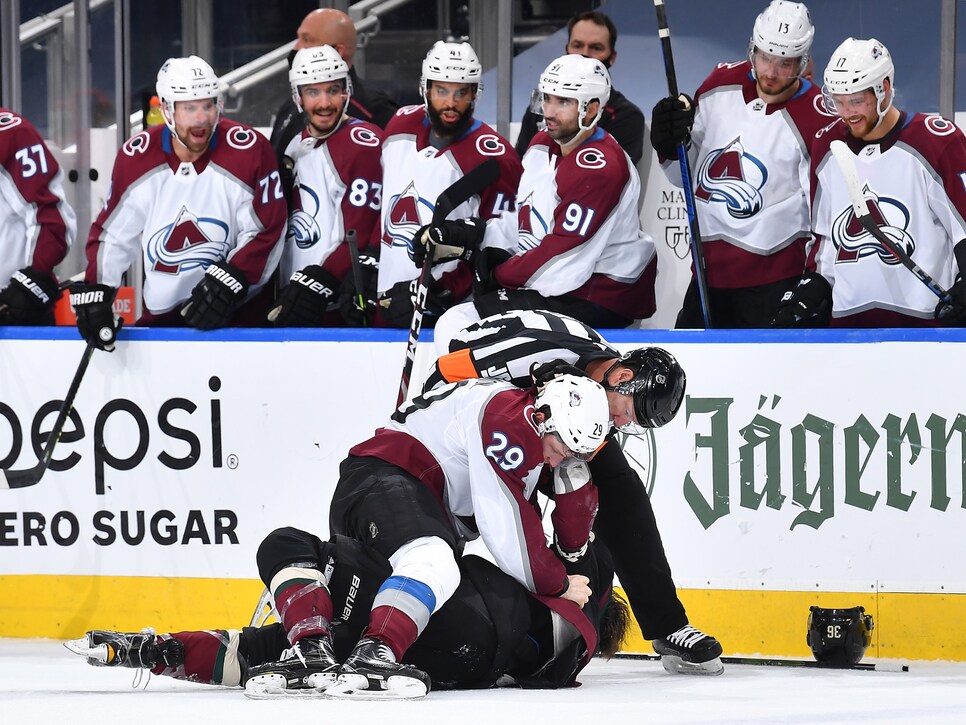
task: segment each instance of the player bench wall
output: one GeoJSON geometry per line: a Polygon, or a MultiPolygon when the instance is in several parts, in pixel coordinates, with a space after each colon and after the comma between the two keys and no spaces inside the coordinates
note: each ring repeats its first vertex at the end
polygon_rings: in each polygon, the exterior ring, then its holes
{"type": "MultiPolygon", "coordinates": [[[[657,343],[679,357],[688,375],[688,394],[679,416],[666,427],[625,444],[651,494],[670,563],[693,623],[720,634],[727,653],[808,657],[804,626],[810,604],[832,607],[865,606],[877,623],[868,657],[966,660],[966,634],[947,624],[966,618],[966,573],[958,560],[966,514],[966,400],[951,380],[966,364],[966,334],[956,331],[689,332],[629,330],[606,333],[622,349],[657,343]]],[[[261,588],[255,578],[254,553],[263,535],[283,524],[324,533],[339,463],[350,446],[371,434],[392,411],[405,349],[405,331],[127,331],[113,354],[96,352],[49,471],[36,487],[0,491],[0,636],[74,638],[90,628],[137,629],[148,624],[161,630],[246,625],[261,588]]],[[[84,347],[72,329],[0,329],[0,468],[32,466],[84,347]]],[[[416,379],[423,375],[433,348],[424,342],[417,357],[416,379]]],[[[650,651],[638,635],[626,648],[650,651]]]]}

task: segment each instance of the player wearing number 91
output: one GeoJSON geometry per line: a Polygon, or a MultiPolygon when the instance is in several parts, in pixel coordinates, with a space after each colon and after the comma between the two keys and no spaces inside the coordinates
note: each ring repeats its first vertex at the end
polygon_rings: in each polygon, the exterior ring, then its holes
{"type": "Polygon", "coordinates": [[[79,329],[88,342],[104,350],[113,346],[113,336],[104,335],[110,328],[82,324],[81,319],[108,320],[114,291],[139,253],[143,262],[143,313],[138,325],[187,326],[207,330],[256,320],[254,299],[277,268],[285,230],[286,206],[273,149],[265,138],[249,127],[222,117],[222,90],[211,65],[196,56],[168,59],[158,72],[157,90],[165,123],[132,136],[121,148],[115,160],[109,195],[89,233],[85,284],[71,291],[76,303],[101,309],[78,311],[79,329]]]}

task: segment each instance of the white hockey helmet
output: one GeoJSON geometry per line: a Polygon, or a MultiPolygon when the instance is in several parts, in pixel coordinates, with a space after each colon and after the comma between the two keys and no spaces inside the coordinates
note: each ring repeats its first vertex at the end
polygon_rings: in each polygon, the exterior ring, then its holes
{"type": "Polygon", "coordinates": [[[877,101],[879,123],[892,106],[894,95],[894,65],[888,49],[879,41],[873,38],[866,40],[855,39],[850,37],[845,40],[832,54],[824,73],[823,93],[827,109],[831,110],[835,108],[833,95],[848,95],[870,89],[874,91],[877,101]],[[884,82],[888,78],[890,85],[888,94],[885,89],[884,82]]]}
{"type": "Polygon", "coordinates": [[[610,414],[606,392],[600,384],[590,378],[570,375],[560,375],[546,384],[536,397],[534,405],[536,411],[544,414],[545,418],[537,427],[541,436],[550,433],[556,433],[567,447],[580,458],[588,459],[602,444],[610,428],[610,414]]]}
{"type": "Polygon", "coordinates": [[[772,56],[801,59],[797,76],[804,70],[808,60],[815,32],[808,9],[803,3],[793,2],[786,0],[773,0],[756,19],[749,45],[749,57],[754,72],[754,52],[756,48],[772,56]]]}
{"type": "Polygon", "coordinates": [[[212,98],[216,100],[218,111],[217,123],[223,108],[223,92],[218,78],[209,64],[198,56],[170,58],[161,66],[157,76],[156,91],[161,102],[165,123],[174,134],[174,104],[179,101],[188,101],[212,98]]]}
{"type": "Polygon", "coordinates": [[[300,86],[335,81],[344,80],[347,94],[346,103],[352,91],[349,68],[346,62],[334,48],[328,45],[300,49],[295,55],[289,73],[289,79],[293,100],[301,111],[302,105],[299,89],[300,86]]]}
{"type": "Polygon", "coordinates": [[[453,42],[437,41],[430,50],[423,61],[420,82],[420,92],[428,107],[428,90],[430,81],[436,81],[465,84],[474,84],[476,88],[475,99],[479,98],[483,90],[482,77],[482,66],[476,53],[468,42],[453,42]]]}
{"type": "Polygon", "coordinates": [[[552,61],[541,75],[538,84],[538,92],[542,95],[552,95],[564,98],[576,99],[579,103],[578,116],[578,124],[582,131],[595,125],[599,120],[610,97],[611,89],[611,80],[608,70],[600,60],[575,54],[566,54],[552,61]],[[593,121],[585,126],[584,121],[590,103],[595,100],[599,101],[598,111],[593,121]]]}

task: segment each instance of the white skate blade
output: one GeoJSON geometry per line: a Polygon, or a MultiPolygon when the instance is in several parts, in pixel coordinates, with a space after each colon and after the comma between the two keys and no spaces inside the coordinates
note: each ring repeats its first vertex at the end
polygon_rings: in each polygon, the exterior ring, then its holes
{"type": "Polygon", "coordinates": [[[363,675],[345,674],[339,676],[339,680],[325,692],[325,698],[356,700],[402,700],[419,699],[426,696],[427,689],[424,683],[414,678],[396,675],[389,676],[385,683],[385,689],[369,689],[369,680],[363,675]]]}
{"type": "Polygon", "coordinates": [[[702,663],[698,663],[688,662],[679,657],[671,655],[662,655],[661,660],[663,668],[669,673],[674,674],[679,674],[709,676],[715,676],[723,674],[724,668],[720,658],[715,658],[702,663]]]}
{"type": "Polygon", "coordinates": [[[91,663],[95,662],[105,664],[108,662],[108,649],[106,644],[100,644],[95,646],[91,646],[89,639],[86,635],[78,639],[65,641],[64,646],[71,652],[80,656],[87,658],[91,663]]]}
{"type": "Polygon", "coordinates": [[[324,674],[316,673],[307,678],[308,687],[296,688],[287,687],[287,678],[280,674],[267,674],[254,676],[246,682],[244,695],[248,698],[258,700],[296,698],[322,698],[326,690],[335,683],[335,673],[324,674]]]}

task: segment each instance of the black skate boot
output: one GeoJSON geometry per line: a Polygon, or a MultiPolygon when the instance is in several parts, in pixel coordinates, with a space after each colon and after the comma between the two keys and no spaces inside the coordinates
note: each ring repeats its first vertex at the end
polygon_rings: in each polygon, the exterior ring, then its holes
{"type": "Polygon", "coordinates": [[[713,637],[704,633],[690,625],[686,625],[666,637],[652,641],[652,648],[660,655],[663,667],[668,673],[679,674],[718,675],[724,671],[720,658],[722,648],[719,642],[713,637]]]}
{"type": "Polygon", "coordinates": [[[87,658],[87,662],[94,666],[101,666],[151,669],[160,663],[168,667],[178,667],[184,663],[184,645],[180,640],[169,638],[158,644],[155,629],[145,628],[139,633],[125,633],[103,630],[91,630],[82,638],[65,642],[65,647],[74,653],[87,658]]]}
{"type": "Polygon", "coordinates": [[[330,634],[303,637],[291,648],[284,651],[278,661],[253,666],[249,669],[245,687],[245,696],[254,699],[270,699],[292,696],[312,697],[321,695],[327,688],[336,682],[340,667],[335,657],[330,634]]]}
{"type": "Polygon", "coordinates": [[[326,690],[326,697],[345,699],[414,699],[423,697],[430,691],[431,683],[429,676],[417,668],[397,662],[391,649],[381,641],[371,638],[363,638],[356,646],[342,667],[336,684],[326,690]]]}

